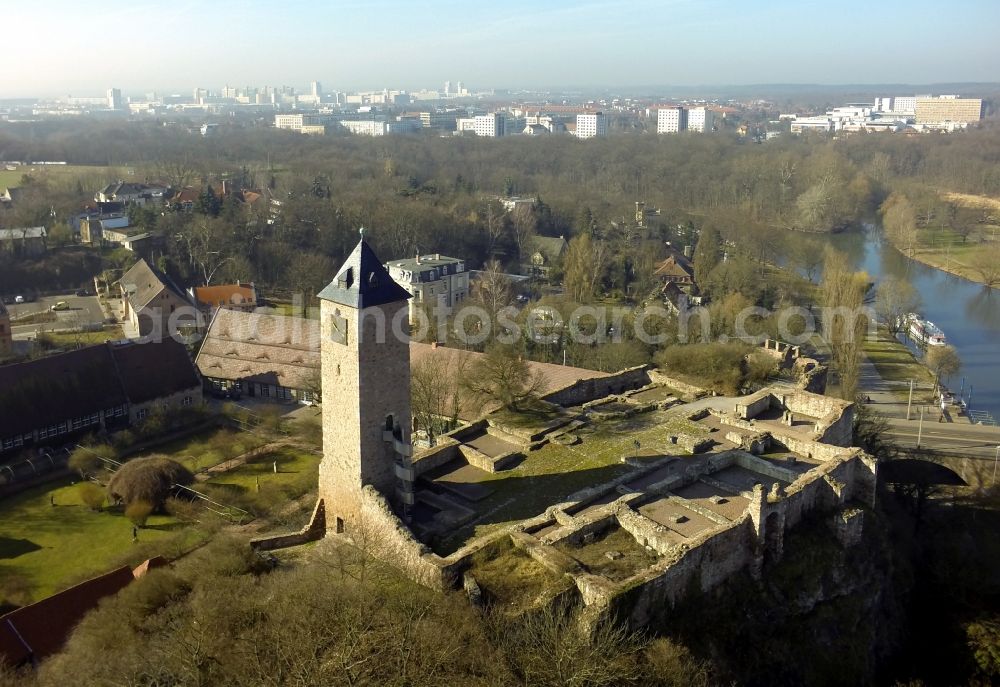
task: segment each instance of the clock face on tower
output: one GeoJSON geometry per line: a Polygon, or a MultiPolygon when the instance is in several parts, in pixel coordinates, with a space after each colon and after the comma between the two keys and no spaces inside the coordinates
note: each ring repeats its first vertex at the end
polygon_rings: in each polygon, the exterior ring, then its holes
{"type": "Polygon", "coordinates": [[[341,316],[338,309],[331,317],[331,341],[344,345],[347,345],[347,319],[341,316]]]}

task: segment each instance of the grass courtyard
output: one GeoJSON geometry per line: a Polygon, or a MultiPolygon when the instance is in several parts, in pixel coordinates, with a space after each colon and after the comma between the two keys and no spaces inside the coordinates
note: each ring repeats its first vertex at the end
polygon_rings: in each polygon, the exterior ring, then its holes
{"type": "MultiPolygon", "coordinates": [[[[38,600],[75,583],[125,564],[133,565],[158,554],[172,559],[205,542],[225,522],[195,501],[183,520],[167,515],[153,515],[139,532],[139,542],[132,542],[132,524],[119,509],[92,510],[82,502],[78,479],[68,479],[31,489],[0,501],[0,601],[20,604],[38,600]]],[[[319,455],[294,446],[281,446],[263,453],[227,471],[207,474],[192,487],[226,506],[234,506],[252,513],[255,531],[297,526],[312,504],[299,505],[295,500],[316,489],[319,455]]],[[[182,463],[193,471],[216,465],[265,443],[265,438],[226,429],[212,429],[187,438],[170,442],[144,454],[165,455],[182,463]]]]}
{"type": "Polygon", "coordinates": [[[104,510],[99,512],[89,509],[80,499],[79,483],[65,481],[32,489],[4,500],[0,506],[0,596],[22,601],[37,600],[78,582],[126,563],[133,564],[158,554],[174,555],[197,545],[207,537],[207,533],[166,515],[153,515],[139,534],[139,543],[132,542],[132,524],[120,511],[104,510]]]}
{"type": "Polygon", "coordinates": [[[459,548],[470,538],[486,534],[521,520],[539,515],[548,507],[564,500],[575,492],[610,481],[632,470],[622,459],[631,456],[646,457],[652,460],[660,456],[675,455],[684,451],[670,442],[670,436],[680,434],[705,435],[708,429],[685,418],[683,409],[639,414],[629,418],[592,423],[572,432],[580,440],[570,446],[551,441],[538,451],[527,453],[524,461],[512,469],[496,473],[477,472],[478,484],[493,492],[475,504],[479,516],[455,531],[436,547],[440,552],[449,553],[459,548]]]}

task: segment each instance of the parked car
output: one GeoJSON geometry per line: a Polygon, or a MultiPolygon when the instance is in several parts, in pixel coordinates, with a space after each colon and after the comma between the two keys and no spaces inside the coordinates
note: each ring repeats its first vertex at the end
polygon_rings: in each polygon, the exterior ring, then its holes
{"type": "Polygon", "coordinates": [[[50,311],[64,311],[70,309],[68,303],[64,301],[60,301],[50,307],[50,311]]]}
{"type": "Polygon", "coordinates": [[[84,297],[89,296],[92,294],[86,289],[78,289],[75,293],[75,295],[79,297],[84,297]]]}
{"type": "Polygon", "coordinates": [[[14,299],[14,303],[18,304],[22,304],[26,301],[25,300],[24,296],[20,295],[16,295],[14,299]]]}

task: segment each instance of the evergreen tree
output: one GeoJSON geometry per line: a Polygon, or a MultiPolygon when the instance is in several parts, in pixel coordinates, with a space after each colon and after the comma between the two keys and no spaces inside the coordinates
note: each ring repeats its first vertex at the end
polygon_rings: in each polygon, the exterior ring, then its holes
{"type": "Polygon", "coordinates": [[[699,281],[704,280],[712,271],[719,262],[720,258],[721,241],[718,231],[713,227],[706,226],[702,229],[701,234],[697,242],[693,257],[693,263],[695,274],[695,279],[699,281]]]}

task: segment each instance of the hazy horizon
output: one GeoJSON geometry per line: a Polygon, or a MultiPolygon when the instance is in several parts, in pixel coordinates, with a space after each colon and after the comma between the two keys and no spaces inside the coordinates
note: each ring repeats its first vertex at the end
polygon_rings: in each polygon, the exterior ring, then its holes
{"type": "Polygon", "coordinates": [[[321,81],[325,90],[442,88],[444,81],[463,82],[469,89],[576,89],[739,86],[752,84],[855,85],[994,82],[1000,62],[1000,42],[991,34],[1000,23],[1000,4],[986,0],[955,0],[944,15],[928,0],[842,3],[832,15],[821,2],[775,0],[762,9],[731,0],[555,0],[543,6],[516,0],[497,8],[443,0],[420,4],[395,0],[346,1],[323,4],[294,0],[281,4],[224,0],[206,6],[184,1],[164,11],[152,3],[108,0],[96,8],[67,0],[50,0],[45,7],[8,7],[5,46],[17,60],[0,81],[0,98],[103,95],[110,86],[134,96],[150,91],[188,93],[195,87],[287,85],[303,88],[312,80],[321,81]]]}

